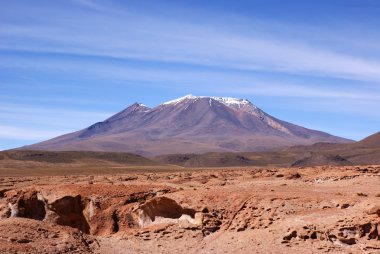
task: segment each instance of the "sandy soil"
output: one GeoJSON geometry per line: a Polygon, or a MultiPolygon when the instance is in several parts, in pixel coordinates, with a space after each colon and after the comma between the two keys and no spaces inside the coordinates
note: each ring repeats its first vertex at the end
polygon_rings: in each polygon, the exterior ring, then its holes
{"type": "Polygon", "coordinates": [[[137,173],[126,174],[8,177],[0,177],[0,253],[280,253],[380,253],[380,166],[342,167],[326,167],[309,168],[237,169],[196,170],[185,172],[137,173]]]}

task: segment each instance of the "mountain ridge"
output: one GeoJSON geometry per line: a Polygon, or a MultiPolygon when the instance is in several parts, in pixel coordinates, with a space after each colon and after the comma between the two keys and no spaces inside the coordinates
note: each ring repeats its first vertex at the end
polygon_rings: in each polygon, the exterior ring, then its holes
{"type": "Polygon", "coordinates": [[[214,97],[189,95],[163,103],[151,109],[142,103],[135,103],[123,110],[101,122],[96,123],[82,130],[61,136],[23,148],[43,150],[83,150],[98,151],[131,152],[147,156],[183,152],[187,153],[222,152],[261,151],[297,145],[308,145],[319,142],[347,143],[351,140],[338,137],[319,131],[308,129],[273,117],[256,106],[248,100],[228,97],[214,97]]]}

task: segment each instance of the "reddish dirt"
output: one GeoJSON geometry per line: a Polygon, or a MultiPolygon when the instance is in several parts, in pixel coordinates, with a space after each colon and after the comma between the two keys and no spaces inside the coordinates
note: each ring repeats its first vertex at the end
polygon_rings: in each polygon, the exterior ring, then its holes
{"type": "Polygon", "coordinates": [[[325,166],[312,168],[234,169],[205,170],[182,172],[76,176],[22,177],[0,177],[0,253],[126,253],[244,253],[380,253],[380,166],[346,167],[325,166]]]}

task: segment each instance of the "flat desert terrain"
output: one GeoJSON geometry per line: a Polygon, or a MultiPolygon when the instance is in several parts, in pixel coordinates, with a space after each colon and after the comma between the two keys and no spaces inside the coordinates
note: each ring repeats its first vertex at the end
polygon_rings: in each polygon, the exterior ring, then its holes
{"type": "Polygon", "coordinates": [[[166,171],[160,165],[156,170],[153,166],[144,171],[144,166],[127,169],[96,170],[96,174],[75,164],[65,164],[65,170],[55,170],[49,175],[43,170],[38,174],[35,169],[41,166],[38,162],[23,169],[9,171],[3,161],[0,173],[0,253],[303,253],[380,253],[380,166],[329,166],[294,168],[190,168],[170,168],[166,171]]]}

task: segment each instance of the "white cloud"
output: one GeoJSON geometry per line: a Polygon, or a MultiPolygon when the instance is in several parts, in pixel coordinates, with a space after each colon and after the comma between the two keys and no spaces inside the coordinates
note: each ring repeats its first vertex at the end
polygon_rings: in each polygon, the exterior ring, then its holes
{"type": "Polygon", "coordinates": [[[294,85],[287,82],[280,83],[274,84],[276,83],[262,83],[262,82],[257,85],[255,85],[248,87],[241,87],[237,90],[238,89],[231,89],[221,90],[224,92],[234,93],[235,92],[243,93],[253,95],[261,95],[275,97],[284,97],[307,98],[316,98],[333,99],[358,100],[371,100],[376,101],[380,100],[380,95],[378,90],[376,93],[365,92],[361,91],[360,87],[356,89],[347,89],[316,86],[314,85],[294,85]]]}
{"type": "MultiPolygon", "coordinates": [[[[260,96],[273,101],[273,107],[285,107],[275,101],[293,100],[295,106],[307,111],[353,113],[358,120],[362,116],[377,117],[380,98],[380,62],[376,56],[380,55],[377,30],[370,32],[365,38],[348,33],[342,34],[339,27],[312,27],[262,20],[253,20],[242,17],[231,18],[215,13],[221,17],[217,21],[207,13],[200,17],[198,12],[191,10],[191,18],[181,10],[170,10],[163,14],[130,9],[129,4],[122,4],[124,8],[114,8],[115,1],[73,0],[68,8],[58,8],[68,2],[27,5],[12,0],[9,4],[18,4],[17,8],[0,8],[0,49],[2,54],[0,64],[6,73],[20,73],[24,75],[50,74],[55,77],[67,76],[80,79],[70,89],[91,88],[91,83],[80,83],[93,79],[107,85],[120,86],[122,91],[144,85],[164,92],[170,89],[172,94],[188,91],[198,95],[218,95],[254,98],[260,96]],[[17,10],[23,17],[10,13],[7,9],[17,10]],[[163,17],[170,12],[178,14],[163,17]],[[80,5],[73,6],[73,2],[80,5]]],[[[0,102],[0,124],[6,127],[9,134],[29,135],[24,133],[24,126],[41,131],[55,129],[69,132],[102,120],[115,113],[83,112],[72,110],[38,108],[27,105],[6,105],[0,102]]],[[[344,24],[345,31],[351,30],[352,26],[344,24]]],[[[28,87],[28,82],[20,84],[14,85],[28,87]]],[[[41,87],[48,86],[42,78],[41,87]]],[[[288,115],[299,109],[293,108],[288,115]]],[[[60,97],[57,92],[52,99],[60,97]]],[[[347,123],[340,123],[345,128],[347,123]]]]}
{"type": "MultiPolygon", "coordinates": [[[[5,38],[0,45],[1,49],[29,50],[34,51],[81,54],[160,61],[223,67],[235,69],[250,70],[261,70],[297,74],[302,74],[364,80],[373,80],[380,81],[380,62],[376,60],[338,52],[332,47],[304,41],[297,40],[285,35],[278,36],[255,33],[246,34],[238,30],[233,31],[216,29],[214,25],[207,24],[207,20],[202,24],[190,23],[183,20],[164,19],[158,16],[148,16],[142,12],[137,14],[121,10],[117,13],[79,12],[67,13],[58,17],[50,24],[29,24],[15,25],[3,24],[1,33],[5,38]]],[[[93,1],[79,1],[85,4],[93,4],[93,1]]],[[[260,26],[265,27],[265,23],[261,21],[260,26]]],[[[252,30],[255,30],[255,24],[252,24],[252,30]]]]}
{"type": "MultiPolygon", "coordinates": [[[[78,62],[74,60],[66,60],[58,61],[50,59],[40,59],[37,63],[34,59],[24,58],[5,58],[6,61],[0,63],[0,66],[9,66],[37,71],[42,69],[45,72],[59,72],[64,71],[71,74],[80,73],[83,77],[87,76],[97,80],[102,79],[108,82],[113,81],[129,81],[132,83],[140,84],[146,82],[160,86],[172,87],[181,86],[195,93],[210,93],[210,91],[231,95],[238,95],[245,94],[251,96],[257,95],[275,97],[316,98],[324,98],[331,99],[338,98],[350,100],[367,100],[380,101],[380,88],[377,83],[357,82],[350,85],[347,81],[343,84],[333,84],[323,85],[311,79],[307,81],[303,81],[284,79],[280,80],[276,77],[257,77],[254,73],[246,72],[226,72],[222,70],[171,69],[159,68],[137,68],[122,64],[106,63],[100,61],[82,60],[78,62]]],[[[68,114],[79,114],[71,111],[68,114]]]]}
{"type": "Polygon", "coordinates": [[[6,104],[2,103],[0,106],[0,124],[5,124],[13,126],[17,128],[20,126],[24,128],[23,126],[29,126],[36,129],[57,129],[63,132],[71,132],[88,126],[96,122],[102,121],[114,114],[114,113],[73,110],[69,110],[60,108],[48,108],[36,107],[28,105],[12,104],[6,104]]]}
{"type": "Polygon", "coordinates": [[[28,105],[12,104],[3,104],[0,104],[0,131],[0,138],[16,140],[21,140],[40,141],[48,139],[71,132],[76,131],[81,128],[86,127],[96,122],[104,120],[113,114],[113,113],[72,110],[57,108],[48,108],[36,107],[28,105]]]}
{"type": "Polygon", "coordinates": [[[21,140],[42,140],[52,138],[65,133],[64,131],[56,131],[44,130],[27,128],[13,127],[15,126],[0,125],[0,138],[8,139],[21,140]]]}

